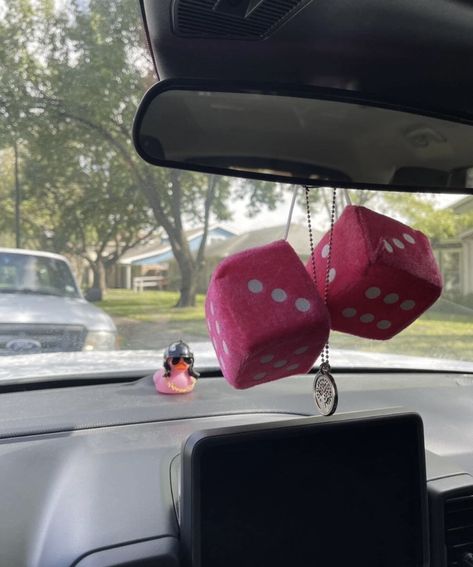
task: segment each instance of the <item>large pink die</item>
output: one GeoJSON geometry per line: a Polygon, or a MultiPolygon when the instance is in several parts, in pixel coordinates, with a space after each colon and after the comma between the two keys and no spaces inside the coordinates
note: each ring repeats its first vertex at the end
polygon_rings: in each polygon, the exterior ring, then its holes
{"type": "Polygon", "coordinates": [[[213,273],[207,295],[205,307],[209,333],[225,378],[236,388],[242,389],[295,374],[307,372],[311,369],[328,338],[330,324],[327,310],[297,254],[286,241],[281,240],[262,247],[254,248],[234,255],[222,261],[213,273]]]}
{"type": "MultiPolygon", "coordinates": [[[[441,276],[428,239],[422,232],[413,229],[402,223],[361,206],[348,206],[334,225],[329,279],[330,283],[327,303],[331,320],[332,329],[367,338],[378,339],[389,339],[407,327],[437,300],[442,290],[441,276]]],[[[323,295],[329,251],[329,234],[327,233],[314,250],[318,290],[323,295]]],[[[312,276],[312,264],[310,258],[305,268],[312,276]]]]}

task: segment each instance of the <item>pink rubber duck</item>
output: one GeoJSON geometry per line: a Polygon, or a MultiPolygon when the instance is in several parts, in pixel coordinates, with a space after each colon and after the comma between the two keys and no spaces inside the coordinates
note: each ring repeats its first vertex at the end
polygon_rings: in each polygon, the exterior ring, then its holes
{"type": "Polygon", "coordinates": [[[164,351],[164,368],[159,370],[154,374],[153,379],[156,389],[159,393],[172,395],[189,393],[193,390],[199,375],[193,368],[194,360],[194,356],[187,344],[180,340],[179,342],[173,343],[164,351]]]}

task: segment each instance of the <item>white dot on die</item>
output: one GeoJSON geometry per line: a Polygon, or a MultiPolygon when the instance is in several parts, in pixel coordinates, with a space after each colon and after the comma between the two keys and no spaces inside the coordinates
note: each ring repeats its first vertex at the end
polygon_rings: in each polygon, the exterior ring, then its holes
{"type": "Polygon", "coordinates": [[[405,246],[403,242],[396,238],[395,239],[394,237],[393,242],[398,248],[403,249],[405,248],[405,246]]]}
{"type": "Polygon", "coordinates": [[[393,248],[391,244],[387,241],[386,240],[382,241],[384,242],[385,249],[390,253],[393,253],[393,248]]]}
{"type": "Polygon", "coordinates": [[[395,293],[390,293],[385,296],[383,301],[384,301],[385,304],[392,304],[396,303],[399,299],[399,295],[395,293]]]}
{"type": "Polygon", "coordinates": [[[216,321],[215,324],[216,330],[218,335],[220,335],[220,326],[218,321],[216,321]]]}
{"type": "Polygon", "coordinates": [[[390,327],[391,327],[391,322],[387,320],[382,320],[377,323],[377,327],[382,330],[387,329],[390,327]]]}
{"type": "Polygon", "coordinates": [[[210,304],[210,309],[212,316],[215,314],[214,309],[213,303],[211,301],[210,304]]]}
{"type": "Polygon", "coordinates": [[[274,359],[274,355],[270,354],[266,355],[265,355],[260,358],[260,362],[264,364],[269,362],[274,359]]]}
{"type": "Polygon", "coordinates": [[[381,292],[380,288],[376,287],[369,287],[365,292],[365,296],[370,299],[373,299],[378,297],[381,293],[381,292]]]}
{"type": "Polygon", "coordinates": [[[329,271],[329,283],[333,282],[336,276],[336,272],[335,268],[331,268],[329,271]]]}
{"type": "Polygon", "coordinates": [[[364,323],[369,323],[373,321],[374,319],[374,315],[370,313],[365,313],[360,317],[360,321],[364,323]]]}
{"type": "Polygon", "coordinates": [[[274,369],[275,368],[280,368],[286,365],[287,364],[287,360],[282,359],[277,361],[273,364],[274,369]]]}
{"type": "Polygon", "coordinates": [[[255,293],[259,293],[263,290],[263,286],[262,282],[256,279],[251,279],[253,280],[248,281],[248,288],[250,292],[255,293]]]}
{"type": "Polygon", "coordinates": [[[229,354],[229,350],[227,345],[225,341],[222,342],[223,346],[223,349],[226,354],[229,354]]]}
{"type": "Polygon", "coordinates": [[[402,302],[400,306],[401,308],[402,309],[407,311],[410,310],[414,308],[416,304],[415,301],[411,300],[406,300],[402,302]]]}
{"type": "Polygon", "coordinates": [[[295,306],[298,311],[303,312],[307,312],[310,308],[310,303],[307,299],[303,298],[298,298],[295,302],[295,306]]]}
{"type": "Polygon", "coordinates": [[[272,291],[271,296],[274,301],[279,302],[283,302],[287,299],[287,295],[285,291],[283,289],[277,288],[272,291]]]}
{"type": "Polygon", "coordinates": [[[328,256],[329,252],[329,246],[327,243],[322,249],[322,250],[321,254],[322,258],[326,258],[328,256]]]}
{"type": "Polygon", "coordinates": [[[403,237],[407,242],[411,244],[415,244],[416,242],[416,241],[413,237],[413,236],[407,233],[403,233],[403,237]]]}
{"type": "Polygon", "coordinates": [[[298,363],[294,363],[294,364],[289,365],[287,368],[288,371],[292,371],[297,369],[300,365],[298,363]]]}
{"type": "Polygon", "coordinates": [[[266,375],[265,371],[254,375],[254,380],[259,380],[263,379],[266,375]]]}
{"type": "Polygon", "coordinates": [[[296,355],[304,354],[308,349],[310,347],[306,346],[304,346],[295,350],[294,353],[296,355]]]}
{"type": "Polygon", "coordinates": [[[357,312],[358,311],[354,308],[352,308],[348,307],[350,308],[346,308],[342,311],[342,315],[347,318],[350,318],[355,316],[357,312]]]}

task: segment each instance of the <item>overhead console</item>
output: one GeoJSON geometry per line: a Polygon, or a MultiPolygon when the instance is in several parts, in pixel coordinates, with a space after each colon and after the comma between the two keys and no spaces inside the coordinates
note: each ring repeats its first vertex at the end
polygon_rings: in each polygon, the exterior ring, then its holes
{"type": "Polygon", "coordinates": [[[414,413],[349,414],[323,420],[315,418],[293,420],[289,422],[238,426],[194,433],[185,443],[181,457],[181,496],[180,500],[181,540],[184,564],[188,567],[277,566],[329,565],[333,567],[351,565],[420,567],[428,564],[428,528],[424,438],[421,418],[414,413]]]}

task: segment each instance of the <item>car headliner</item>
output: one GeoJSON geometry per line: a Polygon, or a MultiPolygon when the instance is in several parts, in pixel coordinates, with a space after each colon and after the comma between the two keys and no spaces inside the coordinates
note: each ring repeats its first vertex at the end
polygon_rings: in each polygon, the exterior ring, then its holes
{"type": "MultiPolygon", "coordinates": [[[[422,108],[456,112],[473,118],[473,5],[465,0],[359,0],[313,0],[266,38],[261,40],[219,39],[178,37],[173,28],[172,14],[176,4],[175,0],[141,0],[149,39],[159,79],[185,77],[190,78],[253,81],[330,87],[356,91],[390,101],[408,104],[422,108]]],[[[209,5],[209,1],[194,1],[192,5],[209,5]]]]}

